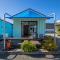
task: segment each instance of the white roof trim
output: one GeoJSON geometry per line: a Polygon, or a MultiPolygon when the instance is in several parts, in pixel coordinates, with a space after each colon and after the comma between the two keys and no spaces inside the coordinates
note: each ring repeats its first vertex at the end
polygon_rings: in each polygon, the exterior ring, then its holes
{"type": "MultiPolygon", "coordinates": [[[[13,20],[11,19],[6,19],[5,21],[12,24],[13,24],[13,20]]],[[[3,20],[4,22],[4,19],[0,19],[1,20],[3,20]]]]}

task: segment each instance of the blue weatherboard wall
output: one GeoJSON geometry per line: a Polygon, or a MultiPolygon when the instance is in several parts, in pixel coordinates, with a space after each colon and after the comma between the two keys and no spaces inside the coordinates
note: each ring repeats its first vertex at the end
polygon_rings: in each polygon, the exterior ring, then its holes
{"type": "Polygon", "coordinates": [[[21,29],[22,29],[21,25],[21,21],[37,21],[38,22],[37,26],[37,30],[38,36],[38,38],[40,34],[43,34],[44,36],[45,32],[45,27],[46,23],[45,25],[45,20],[43,20],[39,18],[17,18],[19,19],[14,19],[13,32],[13,36],[16,38],[21,38],[21,33],[22,33],[21,29]]]}
{"type": "MultiPolygon", "coordinates": [[[[12,37],[13,33],[13,24],[9,23],[10,22],[5,21],[5,33],[8,34],[8,37],[12,37]]],[[[4,33],[4,21],[0,19],[0,35],[3,35],[4,33]]]]}

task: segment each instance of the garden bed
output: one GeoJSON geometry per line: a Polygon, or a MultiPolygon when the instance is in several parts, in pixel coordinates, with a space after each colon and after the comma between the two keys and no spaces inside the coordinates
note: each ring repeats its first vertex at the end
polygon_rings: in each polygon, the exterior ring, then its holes
{"type": "MultiPolygon", "coordinates": [[[[46,54],[52,54],[53,53],[56,52],[56,49],[57,49],[57,45],[54,43],[53,38],[51,36],[46,36],[46,37],[45,36],[43,40],[40,41],[37,41],[37,40],[25,40],[23,42],[19,42],[18,44],[12,43],[11,41],[7,41],[7,45],[6,45],[8,47],[8,49],[7,48],[5,52],[10,52],[11,53],[14,52],[15,53],[15,52],[18,53],[19,52],[19,53],[23,53],[24,54],[24,53],[29,53],[29,54],[42,54],[42,53],[45,54],[46,53],[46,54]],[[8,45],[10,45],[8,46],[8,45]],[[9,47],[9,46],[11,46],[9,47]]],[[[15,41],[15,40],[14,40],[15,41]]]]}

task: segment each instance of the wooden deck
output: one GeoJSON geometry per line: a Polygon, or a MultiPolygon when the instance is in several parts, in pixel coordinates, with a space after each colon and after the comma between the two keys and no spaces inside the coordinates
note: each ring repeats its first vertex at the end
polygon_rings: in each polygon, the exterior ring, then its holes
{"type": "MultiPolygon", "coordinates": [[[[5,38],[5,40],[38,40],[38,41],[42,39],[38,38],[5,38]]],[[[3,37],[3,39],[4,39],[4,38],[3,37]]]]}

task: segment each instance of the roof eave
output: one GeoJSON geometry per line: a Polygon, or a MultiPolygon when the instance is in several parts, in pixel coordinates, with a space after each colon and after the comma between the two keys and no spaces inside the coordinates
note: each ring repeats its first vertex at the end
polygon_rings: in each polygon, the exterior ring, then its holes
{"type": "Polygon", "coordinates": [[[44,18],[49,19],[54,17],[5,17],[10,19],[17,18],[44,18]]]}

